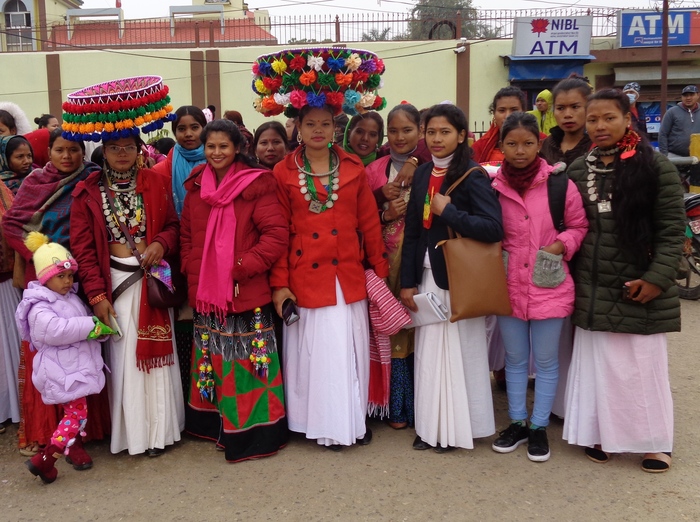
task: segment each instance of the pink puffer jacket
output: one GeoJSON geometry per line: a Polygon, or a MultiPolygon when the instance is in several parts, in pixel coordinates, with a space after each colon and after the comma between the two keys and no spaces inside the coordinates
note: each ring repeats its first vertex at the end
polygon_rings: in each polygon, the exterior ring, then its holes
{"type": "Polygon", "coordinates": [[[549,207],[547,179],[554,168],[541,159],[541,167],[523,198],[509,184],[500,168],[491,186],[498,192],[502,211],[504,233],[503,250],[508,252],[507,271],[508,290],[513,311],[512,316],[524,320],[537,320],[568,317],[573,312],[574,298],[574,284],[569,271],[568,263],[579,248],[587,232],[588,224],[580,193],[573,182],[569,180],[566,196],[564,220],[567,229],[559,233],[554,226],[549,207]],[[559,239],[565,245],[564,264],[566,275],[565,281],[555,288],[539,288],[532,283],[537,251],[543,246],[549,245],[559,239]]]}

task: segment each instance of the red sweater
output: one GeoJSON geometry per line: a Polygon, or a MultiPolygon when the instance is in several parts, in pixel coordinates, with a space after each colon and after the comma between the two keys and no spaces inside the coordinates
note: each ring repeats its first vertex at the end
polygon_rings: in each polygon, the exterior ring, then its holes
{"type": "MultiPolygon", "coordinates": [[[[289,230],[276,194],[276,181],[270,172],[257,177],[234,201],[236,218],[235,251],[236,260],[232,276],[238,287],[238,295],[234,296],[233,305],[238,313],[271,303],[271,291],[269,283],[269,270],[273,263],[288,250],[289,230]]],[[[200,277],[227,277],[227,274],[201,274],[201,266],[208,219],[212,208],[201,199],[201,178],[205,163],[194,168],[184,185],[187,191],[181,220],[181,247],[182,269],[188,278],[190,303],[195,304],[200,277]]]]}
{"type": "MultiPolygon", "coordinates": [[[[71,207],[70,230],[70,249],[79,264],[79,272],[82,288],[89,299],[106,292],[111,303],[112,287],[109,262],[110,257],[102,199],[98,184],[102,173],[99,171],[92,174],[85,180],[79,183],[73,193],[74,201],[71,207]]],[[[172,191],[167,178],[149,169],[142,169],[138,171],[136,192],[143,194],[146,217],[146,238],[148,245],[157,240],[164,248],[166,257],[178,252],[179,222],[172,201],[172,191]]]]}
{"type": "MultiPolygon", "coordinates": [[[[335,280],[338,279],[346,302],[351,303],[367,298],[363,262],[364,255],[379,277],[388,277],[388,263],[375,200],[368,184],[364,167],[359,158],[333,146],[340,158],[338,198],[333,207],[319,214],[310,211],[308,202],[300,192],[299,175],[294,159],[294,154],[290,154],[275,166],[274,173],[277,180],[277,189],[284,217],[290,225],[291,239],[287,255],[281,257],[274,265],[271,274],[271,285],[276,288],[288,287],[295,295],[300,306],[308,308],[319,308],[336,304],[335,280]],[[361,252],[358,231],[363,237],[365,253],[361,252]]],[[[326,190],[317,183],[318,198],[323,202],[327,196],[326,190]]]]}

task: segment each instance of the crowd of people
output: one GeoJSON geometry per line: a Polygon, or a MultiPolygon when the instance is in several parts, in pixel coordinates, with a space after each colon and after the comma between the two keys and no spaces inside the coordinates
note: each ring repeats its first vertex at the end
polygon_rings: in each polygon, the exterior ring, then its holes
{"type": "Polygon", "coordinates": [[[0,260],[0,421],[19,423],[19,448],[31,473],[48,483],[57,479],[56,460],[62,456],[78,471],[93,466],[84,442],[109,438],[111,452],[158,456],[181,439],[182,431],[213,443],[230,463],[273,455],[286,446],[291,430],[333,451],[372,442],[367,416],[380,416],[394,429],[415,428],[414,449],[441,452],[474,447],[474,439],[494,436],[493,451],[507,454],[526,444],[528,459],[541,463],[551,458],[547,429],[552,413],[564,418],[564,438],[599,464],[619,453],[641,453],[644,472],[670,470],[673,439],[673,411],[668,372],[666,333],[680,330],[680,309],[675,281],[683,244],[684,220],[682,190],[675,167],[652,147],[634,121],[639,85],[594,92],[584,78],[573,76],[538,94],[536,109],[527,113],[526,95],[516,87],[503,87],[493,97],[491,128],[472,145],[465,114],[448,101],[421,110],[403,101],[384,117],[369,109],[344,120],[331,104],[305,104],[286,125],[271,120],[250,133],[235,110],[216,120],[215,109],[186,105],[158,117],[171,123],[175,143],[161,153],[146,146],[138,132],[104,134],[96,164],[86,158],[85,137],[48,114],[36,119],[43,138],[30,140],[9,111],[0,109],[0,217],[2,221],[0,260]],[[447,265],[439,244],[451,231],[483,243],[501,243],[512,315],[436,322],[397,330],[389,338],[390,353],[378,356],[390,376],[383,382],[371,368],[374,315],[368,312],[368,280],[378,278],[393,300],[416,312],[415,295],[431,292],[451,312],[447,265]],[[490,370],[503,371],[510,423],[496,434],[490,370]],[[186,277],[187,300],[179,306],[162,305],[151,293],[161,283],[173,291],[180,272],[186,277]],[[533,412],[527,413],[528,381],[535,375],[533,412]],[[385,389],[385,399],[376,401],[368,396],[376,385],[385,389]]]}

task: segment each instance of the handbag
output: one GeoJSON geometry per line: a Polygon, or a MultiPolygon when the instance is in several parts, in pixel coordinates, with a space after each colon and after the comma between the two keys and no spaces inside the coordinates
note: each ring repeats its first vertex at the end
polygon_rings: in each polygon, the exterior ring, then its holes
{"type": "MultiPolygon", "coordinates": [[[[187,299],[187,283],[186,276],[180,272],[180,264],[178,255],[165,260],[171,267],[172,290],[160,279],[151,275],[150,271],[141,268],[146,278],[148,305],[154,308],[179,308],[187,299]]],[[[130,246],[132,253],[140,263],[141,257],[133,238],[123,221],[117,220],[121,231],[130,246]]],[[[122,283],[113,293],[113,301],[129,286],[137,281],[141,276],[131,277],[122,283]]],[[[105,190],[112,214],[116,215],[113,197],[109,190],[105,190]]],[[[106,175],[103,183],[107,184],[106,175]]]]}
{"type": "MultiPolygon", "coordinates": [[[[492,315],[511,315],[512,311],[508,291],[502,253],[501,242],[486,243],[462,236],[448,227],[449,239],[438,242],[438,246],[442,247],[448,276],[451,316],[449,321],[454,322],[463,319],[492,315]]],[[[477,167],[471,169],[450,186],[445,195],[449,195],[472,171],[481,168],[477,167]]]]}

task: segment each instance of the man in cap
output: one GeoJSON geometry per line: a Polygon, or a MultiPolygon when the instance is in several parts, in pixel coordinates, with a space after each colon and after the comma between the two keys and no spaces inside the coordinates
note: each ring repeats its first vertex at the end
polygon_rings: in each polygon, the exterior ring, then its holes
{"type": "Polygon", "coordinates": [[[700,133],[700,108],[697,101],[700,97],[698,86],[688,85],[681,90],[682,101],[667,111],[662,121],[659,134],[659,151],[665,155],[672,153],[681,156],[689,156],[690,134],[700,133]]]}
{"type": "Polygon", "coordinates": [[[630,102],[630,110],[632,118],[632,127],[639,133],[648,137],[646,122],[646,116],[642,106],[638,103],[640,95],[640,85],[636,82],[630,82],[623,87],[623,92],[628,98],[630,102]]]}

